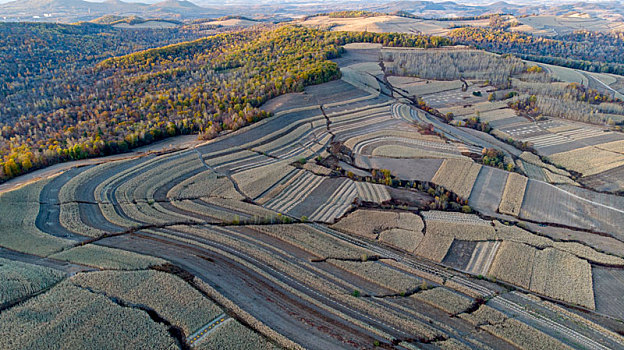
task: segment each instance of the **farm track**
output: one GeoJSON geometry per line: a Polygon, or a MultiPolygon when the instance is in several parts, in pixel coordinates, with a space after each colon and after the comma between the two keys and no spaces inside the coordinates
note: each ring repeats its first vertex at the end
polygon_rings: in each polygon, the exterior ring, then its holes
{"type": "MultiPolygon", "coordinates": [[[[489,304],[498,308],[504,310],[513,315],[520,315],[521,319],[527,319],[530,323],[534,324],[547,331],[567,340],[571,346],[579,346],[583,348],[595,350],[607,350],[612,348],[597,342],[589,337],[566,326],[553,321],[549,318],[544,316],[537,312],[529,310],[518,303],[504,297],[498,297],[491,300],[489,304]]],[[[623,348],[624,344],[615,341],[611,346],[614,348],[623,348]]],[[[530,299],[523,298],[526,302],[530,302],[530,299]]]]}
{"type": "Polygon", "coordinates": [[[59,224],[54,224],[60,222],[60,213],[61,209],[59,203],[59,192],[62,185],[78,173],[85,169],[75,168],[65,172],[51,180],[41,191],[40,196],[39,212],[35,221],[35,226],[44,232],[54,236],[70,239],[78,242],[85,241],[86,237],[78,235],[59,224]]]}
{"type": "MultiPolygon", "coordinates": [[[[536,199],[524,204],[519,218],[527,220],[547,224],[557,224],[573,228],[594,231],[600,234],[619,235],[622,229],[609,223],[604,216],[611,212],[615,215],[621,216],[624,213],[620,210],[602,202],[591,200],[581,197],[557,187],[543,182],[537,181],[546,186],[551,186],[559,190],[551,197],[553,201],[557,201],[563,203],[567,203],[578,208],[591,206],[600,208],[604,213],[595,219],[589,220],[583,215],[572,214],[558,215],[549,215],[548,211],[532,210],[532,208],[530,213],[525,210],[536,203],[536,199]]],[[[400,113],[399,117],[408,120],[418,119],[426,123],[431,123],[450,138],[459,139],[470,144],[471,138],[464,138],[465,132],[458,132],[459,129],[443,123],[427,113],[419,110],[410,109],[410,115],[406,116],[402,109],[395,109],[400,113]]],[[[487,203],[487,198],[493,194],[485,194],[473,191],[470,195],[476,199],[471,203],[475,205],[477,210],[486,212],[493,216],[497,215],[487,203]],[[482,203],[487,206],[482,207],[478,203],[482,203]]],[[[526,196],[541,198],[538,202],[544,204],[542,193],[537,193],[527,188],[526,196]]],[[[580,211],[575,208],[570,210],[580,211]]],[[[482,175],[477,178],[477,184],[479,179],[482,175]]],[[[536,180],[529,181],[535,183],[536,180]]]]}
{"type": "Polygon", "coordinates": [[[96,270],[95,268],[78,264],[71,263],[50,258],[45,258],[35,255],[23,253],[0,247],[0,258],[17,261],[42,266],[53,268],[64,272],[69,275],[79,272],[93,271],[96,270]]]}
{"type": "MultiPolygon", "coordinates": [[[[364,318],[366,323],[375,322],[372,316],[367,316],[361,312],[355,310],[351,307],[344,306],[339,303],[336,303],[335,298],[332,298],[332,304],[328,305],[331,309],[336,310],[340,310],[346,314],[350,315],[352,313],[356,314],[352,317],[357,317],[364,318]]],[[[397,308],[391,303],[384,299],[373,299],[367,302],[375,304],[379,304],[379,307],[384,307],[392,309],[399,313],[399,309],[397,308]]],[[[326,304],[329,299],[322,297],[320,293],[317,291],[313,292],[312,296],[318,299],[325,300],[326,304]]],[[[423,318],[423,316],[419,314],[415,314],[412,312],[410,317],[416,317],[424,321],[428,322],[428,318],[423,318]]],[[[386,323],[385,327],[390,329],[392,331],[401,333],[402,332],[395,327],[397,326],[388,326],[386,323]]],[[[449,329],[442,326],[436,326],[442,331],[449,331],[449,329]]],[[[295,285],[301,285],[301,283],[293,280],[294,285],[291,287],[298,287],[295,285]]],[[[267,262],[261,261],[263,262],[258,262],[258,264],[265,266],[267,262]]],[[[291,261],[290,264],[295,265],[298,263],[295,261],[291,261]]],[[[220,249],[228,249],[224,246],[220,245],[220,249]]],[[[410,336],[406,333],[403,333],[404,336],[410,336]]],[[[288,280],[289,279],[282,275],[282,277],[288,280]]],[[[305,287],[305,289],[309,289],[309,287],[305,287]]],[[[402,312],[405,312],[405,310],[400,310],[402,312]]],[[[277,269],[273,272],[276,273],[277,269]]],[[[382,323],[382,327],[384,326],[382,323]]]]}

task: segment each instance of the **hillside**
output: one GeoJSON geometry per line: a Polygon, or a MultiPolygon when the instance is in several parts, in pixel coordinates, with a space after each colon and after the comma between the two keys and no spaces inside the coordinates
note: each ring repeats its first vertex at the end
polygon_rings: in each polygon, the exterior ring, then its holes
{"type": "Polygon", "coordinates": [[[497,13],[502,13],[517,16],[535,15],[547,17],[528,23],[527,27],[537,31],[550,31],[551,27],[559,27],[564,22],[572,26],[576,24],[563,17],[571,13],[583,13],[602,20],[592,24],[604,27],[611,21],[624,19],[624,11],[620,5],[613,6],[613,2],[588,2],[541,4],[519,4],[499,1],[490,4],[447,1],[402,1],[386,2],[378,1],[364,2],[360,1],[342,2],[321,1],[312,6],[305,2],[279,0],[254,2],[238,0],[224,2],[211,0],[166,0],[155,3],[130,2],[122,0],[107,0],[103,2],[90,2],[83,0],[15,0],[0,5],[0,19],[8,21],[28,20],[62,22],[88,21],[104,15],[155,17],[183,20],[187,19],[212,18],[233,14],[251,17],[272,17],[282,20],[286,20],[319,13],[352,10],[386,13],[404,12],[426,18],[447,19],[482,16],[497,13]]]}
{"type": "Polygon", "coordinates": [[[83,0],[17,0],[0,5],[0,17],[4,17],[8,20],[38,20],[72,22],[92,20],[99,17],[111,15],[120,16],[131,16],[171,18],[196,18],[217,16],[225,13],[223,11],[201,7],[189,1],[181,0],[165,0],[151,5],[138,2],[126,2],[119,0],[108,0],[104,2],[91,2],[83,0]]]}
{"type": "Polygon", "coordinates": [[[0,62],[0,85],[2,89],[0,96],[0,122],[9,123],[23,115],[32,115],[34,105],[38,105],[37,114],[55,108],[68,96],[63,89],[58,89],[57,85],[64,81],[72,81],[73,85],[79,86],[86,78],[83,72],[94,64],[109,57],[127,54],[139,50],[167,45],[199,38],[201,34],[197,31],[185,28],[155,30],[147,29],[139,31],[120,30],[110,26],[87,23],[73,25],[38,23],[24,23],[16,24],[0,23],[0,53],[5,59],[0,62]],[[53,95],[58,99],[41,105],[41,100],[53,95]]]}
{"type": "MultiPolygon", "coordinates": [[[[327,59],[340,55],[339,45],[354,41],[377,42],[395,46],[434,47],[449,44],[446,39],[425,36],[360,33],[332,33],[285,25],[279,28],[221,34],[206,38],[105,60],[95,67],[60,76],[43,86],[40,93],[30,96],[32,104],[17,104],[17,94],[24,93],[20,88],[3,98],[13,102],[13,113],[21,118],[12,124],[4,124],[0,143],[0,155],[3,159],[3,172],[0,177],[5,179],[51,163],[121,152],[168,136],[201,132],[204,138],[211,138],[223,130],[234,130],[267,116],[258,107],[268,99],[288,92],[299,91],[306,85],[315,84],[338,78],[340,74],[336,65],[327,59]]],[[[7,85],[16,77],[9,76],[5,77],[7,85]]],[[[41,64],[35,60],[31,64],[41,64]]]]}
{"type": "Polygon", "coordinates": [[[530,3],[485,0],[421,1],[240,0],[26,0],[0,5],[15,15],[0,22],[0,350],[48,349],[261,350],[493,349],[520,350],[624,349],[624,35],[619,3],[530,3]]]}

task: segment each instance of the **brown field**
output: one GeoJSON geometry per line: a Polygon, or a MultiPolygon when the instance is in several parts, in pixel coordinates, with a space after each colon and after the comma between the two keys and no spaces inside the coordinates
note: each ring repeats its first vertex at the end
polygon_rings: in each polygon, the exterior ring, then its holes
{"type": "Polygon", "coordinates": [[[520,208],[521,208],[528,179],[525,177],[516,173],[510,173],[507,180],[503,193],[502,199],[499,206],[499,211],[502,213],[517,216],[520,214],[520,208]]]}
{"type": "Polygon", "coordinates": [[[446,255],[454,239],[452,236],[438,236],[431,234],[425,234],[423,239],[414,252],[414,254],[437,262],[441,262],[446,255]]]}
{"type": "Polygon", "coordinates": [[[463,198],[469,198],[475,181],[481,168],[482,165],[469,161],[449,159],[444,161],[436,173],[432,180],[433,183],[443,186],[463,198]]]}
{"type": "Polygon", "coordinates": [[[613,22],[605,19],[592,16],[588,14],[576,13],[571,13],[563,15],[542,15],[517,18],[521,25],[517,27],[510,27],[514,31],[521,31],[544,36],[551,36],[559,34],[565,34],[570,33],[576,30],[582,30],[602,32],[606,33],[614,30],[623,29],[624,25],[618,22],[613,22]]]}
{"type": "Polygon", "coordinates": [[[442,287],[438,287],[421,291],[413,295],[411,297],[440,309],[452,315],[457,315],[467,310],[473,304],[471,299],[442,287]]]}
{"type": "Polygon", "coordinates": [[[616,141],[618,142],[609,143],[597,146],[589,146],[564,152],[554,154],[549,157],[554,163],[583,174],[585,176],[591,176],[624,165],[624,154],[613,152],[618,149],[621,151],[624,146],[624,141],[616,141]]]}

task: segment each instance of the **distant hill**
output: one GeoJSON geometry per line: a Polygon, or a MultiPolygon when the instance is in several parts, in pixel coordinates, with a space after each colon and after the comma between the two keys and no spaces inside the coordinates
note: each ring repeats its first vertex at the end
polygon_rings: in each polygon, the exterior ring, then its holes
{"type": "Polygon", "coordinates": [[[573,2],[544,4],[539,2],[521,5],[514,2],[500,1],[487,4],[483,3],[471,4],[448,1],[403,0],[397,1],[326,1],[320,0],[312,7],[308,1],[294,0],[190,0],[164,0],[153,4],[130,2],[122,0],[108,0],[96,3],[83,0],[17,0],[4,4],[0,4],[0,21],[57,21],[66,22],[89,21],[105,15],[126,16],[183,20],[188,19],[213,18],[229,15],[245,16],[250,18],[269,17],[278,20],[282,20],[321,13],[352,10],[385,13],[403,12],[423,17],[440,18],[473,17],[496,13],[504,13],[518,16],[535,14],[546,15],[563,15],[570,12],[588,13],[594,17],[617,19],[624,18],[624,7],[618,2],[573,2]]]}
{"type": "Polygon", "coordinates": [[[121,21],[132,21],[136,19],[142,19],[142,18],[134,16],[124,16],[108,15],[104,15],[106,16],[99,17],[90,21],[89,22],[97,24],[103,24],[108,25],[120,22],[121,21]]]}
{"type": "Polygon", "coordinates": [[[88,22],[91,23],[109,25],[120,28],[172,28],[181,24],[182,22],[169,19],[152,18],[148,19],[136,16],[126,16],[106,15],[90,21],[88,22]]]}
{"type": "Polygon", "coordinates": [[[121,18],[129,16],[156,17],[167,19],[177,19],[211,17],[221,16],[227,14],[222,10],[210,9],[196,5],[190,1],[182,0],[167,0],[153,4],[123,2],[119,0],[108,0],[104,2],[98,3],[81,0],[17,0],[0,5],[0,19],[9,20],[40,20],[73,22],[93,20],[105,16],[115,16],[121,18]]]}

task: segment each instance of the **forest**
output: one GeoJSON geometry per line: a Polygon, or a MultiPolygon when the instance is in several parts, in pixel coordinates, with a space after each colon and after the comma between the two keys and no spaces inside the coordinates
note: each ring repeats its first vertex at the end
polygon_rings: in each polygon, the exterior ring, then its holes
{"type": "Polygon", "coordinates": [[[509,103],[510,107],[518,111],[522,115],[539,119],[543,116],[552,116],[590,123],[611,125],[622,124],[624,111],[621,101],[614,100],[609,96],[604,95],[597,91],[576,83],[550,83],[513,79],[513,88],[524,94],[516,97],[509,103]]]}
{"type": "Polygon", "coordinates": [[[560,35],[553,38],[540,37],[518,32],[510,32],[500,29],[478,27],[462,27],[449,32],[449,37],[457,43],[472,46],[492,52],[504,54],[513,54],[524,59],[594,72],[611,73],[624,75],[624,33],[604,33],[580,31],[565,35],[560,35]]]}
{"type": "MultiPolygon", "coordinates": [[[[307,85],[320,83],[339,78],[339,67],[328,59],[338,57],[343,51],[341,45],[353,42],[368,42],[381,43],[387,46],[438,47],[451,44],[450,40],[444,38],[405,34],[393,34],[326,32],[295,26],[281,26],[273,29],[261,28],[231,33],[224,33],[205,38],[138,52],[124,56],[107,59],[81,70],[79,76],[66,71],[56,78],[56,83],[41,86],[55,90],[34,94],[37,100],[16,111],[14,121],[2,124],[0,138],[0,179],[3,181],[34,169],[65,161],[118,153],[170,136],[197,133],[204,139],[212,138],[224,130],[234,130],[267,116],[259,107],[268,99],[289,92],[300,91],[307,85]]],[[[33,59],[31,65],[46,65],[33,59]]],[[[13,71],[19,80],[22,73],[13,71]]],[[[72,61],[79,67],[81,60],[72,61]]],[[[93,54],[83,54],[94,60],[93,54]]],[[[34,79],[41,76],[31,73],[34,79]]],[[[15,79],[10,75],[6,80],[15,79]]]]}
{"type": "Polygon", "coordinates": [[[42,23],[0,23],[0,70],[0,122],[9,123],[21,117],[32,117],[36,113],[60,108],[64,101],[77,94],[82,84],[86,83],[85,70],[104,59],[150,48],[158,47],[199,38],[201,34],[197,31],[187,28],[130,30],[118,29],[110,26],[91,23],[83,23],[75,25],[42,23]]]}
{"type": "Polygon", "coordinates": [[[502,57],[481,51],[473,50],[450,50],[407,52],[386,50],[382,53],[384,61],[393,63],[386,66],[387,70],[393,74],[400,75],[418,76],[425,79],[444,80],[474,79],[486,81],[500,88],[507,88],[510,82],[510,76],[519,74],[525,70],[525,64],[519,59],[510,55],[502,57]]]}

